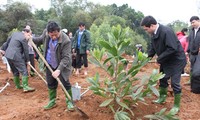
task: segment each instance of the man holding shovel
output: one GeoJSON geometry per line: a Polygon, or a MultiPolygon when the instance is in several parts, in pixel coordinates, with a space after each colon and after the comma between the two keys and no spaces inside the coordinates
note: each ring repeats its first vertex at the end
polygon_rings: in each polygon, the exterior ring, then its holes
{"type": "Polygon", "coordinates": [[[29,29],[25,29],[21,32],[14,32],[3,45],[1,48],[3,50],[1,51],[2,54],[5,54],[6,59],[7,57],[8,62],[10,65],[12,72],[14,76],[14,82],[17,89],[23,89],[24,92],[31,92],[35,90],[35,89],[28,86],[28,71],[26,65],[26,63],[30,63],[29,59],[28,46],[27,42],[30,37],[31,37],[29,29]],[[19,76],[20,72],[22,76],[22,86],[20,85],[20,81],[19,76]],[[5,51],[6,52],[2,52],[3,51],[5,51]]]}
{"type": "MultiPolygon", "coordinates": [[[[58,84],[58,82],[55,78],[59,78],[64,87],[70,95],[71,96],[72,96],[71,87],[71,85],[69,81],[69,77],[71,73],[71,45],[70,40],[66,34],[60,31],[60,27],[59,26],[56,22],[53,21],[49,23],[48,24],[46,29],[48,34],[44,37],[33,38],[33,42],[37,44],[44,44],[44,56],[49,65],[53,71],[52,73],[47,66],[46,73],[46,78],[48,87],[49,97],[49,103],[45,106],[44,107],[45,110],[51,109],[55,107],[56,107],[56,96],[58,84]]],[[[73,111],[74,110],[74,106],[70,99],[66,96],[66,101],[67,107],[69,111],[73,111]]]]}

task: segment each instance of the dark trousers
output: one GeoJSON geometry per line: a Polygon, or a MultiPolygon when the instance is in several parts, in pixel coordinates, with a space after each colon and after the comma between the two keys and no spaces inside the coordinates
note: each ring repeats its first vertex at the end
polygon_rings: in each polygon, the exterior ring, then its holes
{"type": "MultiPolygon", "coordinates": [[[[51,72],[47,67],[46,69],[46,78],[49,90],[50,89],[57,89],[58,85],[58,81],[53,77],[51,72]]],[[[68,79],[66,82],[65,80],[61,74],[60,73],[59,78],[60,80],[63,85],[64,86],[66,90],[70,90],[71,89],[71,85],[68,79]]],[[[55,69],[52,68],[53,72],[55,69]]],[[[62,71],[61,72],[62,74],[62,71]]]]}
{"type": "Polygon", "coordinates": [[[174,94],[178,94],[181,93],[181,88],[180,84],[181,74],[182,71],[176,73],[175,74],[169,75],[166,74],[164,78],[160,79],[160,87],[167,88],[169,86],[168,81],[171,77],[171,85],[174,92],[174,94]]]}
{"type": "Polygon", "coordinates": [[[190,73],[192,73],[192,69],[196,60],[197,56],[198,55],[192,55],[190,54],[189,58],[190,60],[190,64],[191,62],[190,67],[190,73]]]}
{"type": "Polygon", "coordinates": [[[77,54],[76,55],[76,68],[81,68],[81,67],[83,63],[84,67],[88,67],[88,65],[87,54],[80,54],[80,51],[78,50],[76,50],[77,54]]]}
{"type": "MultiPolygon", "coordinates": [[[[31,65],[35,68],[34,55],[35,54],[29,54],[29,57],[31,65]]],[[[34,72],[34,71],[31,67],[31,72],[35,73],[34,72]]]]}
{"type": "Polygon", "coordinates": [[[28,76],[28,72],[27,67],[25,61],[25,60],[20,61],[10,60],[12,59],[7,59],[8,61],[14,76],[19,76],[20,72],[22,76],[28,76]]]}
{"type": "Polygon", "coordinates": [[[72,55],[72,67],[75,68],[76,68],[76,56],[74,55],[72,55]]]}

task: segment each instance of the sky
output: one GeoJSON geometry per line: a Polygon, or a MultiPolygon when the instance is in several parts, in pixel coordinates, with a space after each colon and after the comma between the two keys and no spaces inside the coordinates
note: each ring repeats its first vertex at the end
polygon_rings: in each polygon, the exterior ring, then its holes
{"type": "MultiPolygon", "coordinates": [[[[200,14],[200,12],[199,13],[198,10],[200,11],[200,4],[200,0],[116,0],[115,3],[119,6],[123,5],[124,4],[128,4],[128,6],[137,11],[141,11],[145,16],[147,15],[151,15],[156,18],[158,22],[163,23],[168,23],[172,22],[176,20],[180,20],[188,23],[191,16],[195,15],[199,16],[200,14]]],[[[50,4],[50,0],[34,0],[28,1],[30,0],[12,0],[15,1],[21,1],[29,3],[31,5],[37,9],[41,9],[42,8],[46,10],[49,8],[50,4]],[[42,5],[41,2],[41,1],[42,1],[42,5]]],[[[109,5],[114,3],[112,0],[87,0],[94,3],[98,3],[104,5],[109,5]]],[[[0,0],[0,4],[6,4],[6,1],[8,0],[0,0]]]]}

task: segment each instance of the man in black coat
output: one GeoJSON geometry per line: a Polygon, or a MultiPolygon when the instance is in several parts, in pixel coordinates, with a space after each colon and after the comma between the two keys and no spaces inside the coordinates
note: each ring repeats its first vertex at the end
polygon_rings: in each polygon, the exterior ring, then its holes
{"type": "Polygon", "coordinates": [[[158,99],[153,102],[158,103],[160,104],[165,102],[167,95],[168,80],[171,78],[171,84],[173,89],[174,95],[174,105],[172,109],[171,109],[169,113],[176,114],[177,114],[180,108],[181,88],[180,83],[181,73],[184,68],[186,64],[186,57],[183,49],[173,30],[168,27],[162,25],[157,23],[157,21],[151,16],[147,16],[142,20],[141,25],[145,31],[149,33],[151,36],[151,44],[150,49],[148,52],[148,57],[153,57],[156,53],[158,57],[157,61],[160,65],[160,72],[164,73],[165,74],[164,78],[160,79],[159,91],[160,95],[158,99]]]}
{"type": "Polygon", "coordinates": [[[200,76],[198,71],[199,71],[198,67],[195,66],[197,64],[199,66],[198,64],[199,62],[197,58],[198,58],[198,56],[200,48],[200,20],[198,16],[192,16],[190,19],[190,24],[191,22],[192,29],[189,34],[188,38],[189,40],[189,44],[187,52],[189,53],[190,62],[191,64],[190,69],[191,67],[190,74],[191,72],[190,77],[189,83],[190,81],[191,83],[191,92],[198,94],[200,94],[200,81],[199,83],[200,79],[199,76],[200,76]],[[194,68],[194,66],[196,67],[197,69],[194,68]],[[197,75],[194,74],[197,72],[197,75]]]}

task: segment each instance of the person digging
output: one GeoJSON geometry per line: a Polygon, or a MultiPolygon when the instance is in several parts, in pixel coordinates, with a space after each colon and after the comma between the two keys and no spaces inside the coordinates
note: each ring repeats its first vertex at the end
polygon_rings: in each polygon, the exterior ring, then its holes
{"type": "Polygon", "coordinates": [[[35,91],[35,89],[28,86],[28,71],[26,66],[26,62],[28,64],[30,63],[29,58],[28,50],[28,46],[27,42],[31,35],[30,34],[30,30],[24,28],[22,32],[14,32],[2,46],[1,49],[1,51],[5,51],[3,53],[5,57],[6,57],[11,68],[11,70],[13,74],[13,80],[17,89],[22,89],[23,87],[23,92],[30,92],[35,91]],[[20,77],[19,79],[20,73],[22,76],[22,85],[20,85],[20,77]]]}
{"type": "MultiPolygon", "coordinates": [[[[46,60],[49,66],[51,67],[52,71],[47,67],[46,72],[46,77],[48,89],[49,99],[48,105],[44,106],[45,111],[53,108],[57,106],[56,104],[56,100],[57,92],[58,82],[55,78],[59,78],[61,82],[61,83],[64,87],[64,88],[69,94],[72,97],[71,85],[69,81],[69,77],[71,73],[71,62],[72,64],[71,55],[71,43],[69,38],[66,34],[61,31],[59,26],[56,22],[52,21],[47,24],[47,29],[46,27],[47,34],[45,33],[44,37],[38,37],[32,38],[34,43],[32,44],[36,43],[37,45],[44,44],[44,57],[46,60]]],[[[67,108],[70,111],[74,111],[74,106],[71,100],[65,95],[67,108]]]]}

